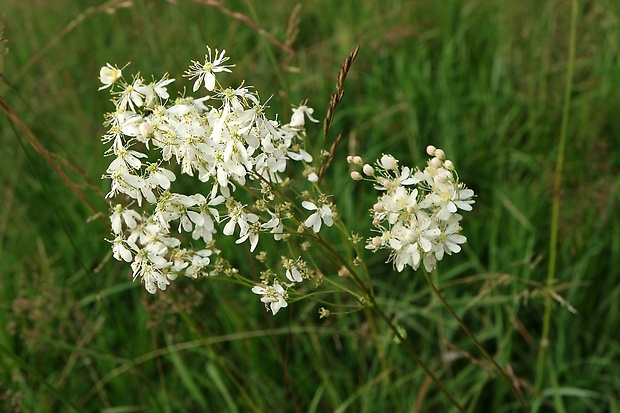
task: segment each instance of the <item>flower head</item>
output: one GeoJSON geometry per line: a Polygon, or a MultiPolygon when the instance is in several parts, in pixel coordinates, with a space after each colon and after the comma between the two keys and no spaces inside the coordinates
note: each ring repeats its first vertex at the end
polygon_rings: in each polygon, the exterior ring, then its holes
{"type": "Polygon", "coordinates": [[[458,253],[461,249],[460,244],[466,243],[466,238],[459,234],[461,228],[458,223],[462,217],[456,210],[471,211],[473,202],[474,192],[458,180],[458,176],[453,172],[454,166],[452,162],[445,159],[445,152],[430,145],[426,151],[432,157],[424,171],[398,166],[399,161],[391,155],[384,155],[376,162],[377,168],[365,167],[365,174],[376,182],[374,188],[382,192],[371,210],[373,226],[380,232],[380,236],[374,236],[368,240],[366,247],[374,252],[380,249],[390,249],[389,261],[392,261],[397,271],[402,271],[407,265],[417,270],[422,263],[427,271],[432,271],[445,254],[458,253]]]}

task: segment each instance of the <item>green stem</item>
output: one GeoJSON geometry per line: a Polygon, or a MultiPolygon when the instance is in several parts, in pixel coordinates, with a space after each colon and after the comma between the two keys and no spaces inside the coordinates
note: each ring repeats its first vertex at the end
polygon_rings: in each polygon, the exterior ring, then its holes
{"type": "Polygon", "coordinates": [[[434,294],[438,297],[446,308],[461,327],[478,348],[500,373],[514,395],[518,400],[523,410],[526,412],[530,411],[521,393],[514,385],[511,379],[504,369],[502,368],[478,340],[468,327],[456,313],[452,307],[443,296],[432,281],[428,272],[424,270],[425,277],[434,294]]]}
{"type": "Polygon", "coordinates": [[[397,327],[379,306],[374,296],[372,288],[365,285],[353,267],[337,252],[317,234],[317,241],[324,247],[338,260],[348,269],[355,283],[365,295],[369,306],[381,317],[403,345],[409,354],[415,361],[435,383],[441,391],[447,396],[450,401],[460,412],[465,413],[464,409],[448,391],[443,385],[441,381],[422,360],[408,340],[402,335],[397,327]]]}
{"type": "MultiPolygon", "coordinates": [[[[568,125],[574,67],[576,42],[576,31],[578,8],[578,0],[572,0],[569,41],[569,55],[567,64],[565,93],[564,93],[560,135],[552,192],[552,208],[550,238],[550,247],[546,287],[548,291],[552,288],[555,282],[556,270],[557,240],[559,217],[561,182],[567,136],[568,125]]],[[[537,360],[535,384],[535,388],[540,392],[543,380],[546,352],[549,342],[549,333],[551,317],[552,297],[548,292],[545,296],[545,306],[542,331],[537,360]]]]}
{"type": "Polygon", "coordinates": [[[465,413],[465,410],[453,396],[449,393],[440,380],[432,371],[421,359],[410,343],[401,333],[397,327],[385,313],[377,304],[373,297],[371,297],[373,310],[385,321],[388,326],[403,345],[412,358],[419,364],[426,373],[435,383],[443,393],[447,396],[450,401],[460,412],[465,413]]]}

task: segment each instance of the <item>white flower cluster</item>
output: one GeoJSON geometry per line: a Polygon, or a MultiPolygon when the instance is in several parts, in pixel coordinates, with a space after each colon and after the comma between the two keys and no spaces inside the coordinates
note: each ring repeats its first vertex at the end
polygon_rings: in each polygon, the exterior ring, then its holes
{"type": "MultiPolygon", "coordinates": [[[[204,86],[208,95],[198,98],[183,96],[171,101],[166,87],[174,80],[165,75],[158,81],[147,82],[138,74],[129,82],[124,79],[122,69],[108,64],[100,70],[101,89],[110,89],[116,110],[106,115],[105,125],[110,129],[101,140],[110,146],[105,155],[114,157],[103,176],[111,181],[111,189],[106,198],[119,197],[125,201],[114,206],[110,217],[113,236],[112,245],[114,258],[131,263],[134,279],[140,279],[149,293],[165,289],[180,273],[193,278],[217,273],[222,270],[210,261],[214,253],[218,253],[213,238],[219,223],[225,224],[221,232],[228,237],[237,233],[237,243],[248,242],[251,252],[257,247],[260,232],[269,233],[278,241],[283,237],[283,220],[290,217],[281,205],[270,207],[267,201],[249,207],[234,196],[237,187],[255,188],[251,192],[263,195],[263,199],[274,199],[272,184],[281,183],[289,160],[311,162],[313,158],[302,148],[305,118],[314,121],[312,109],[304,105],[294,108],[291,123],[285,124],[267,118],[257,93],[248,86],[241,85],[235,89],[222,87],[216,78],[216,74],[231,71],[224,51],[212,53],[209,47],[203,62],[194,62],[184,76],[194,79],[193,92],[204,86]],[[172,169],[208,185],[208,189],[192,194],[174,193],[173,188],[177,176],[172,169]]],[[[273,313],[286,306],[286,291],[275,278],[270,287],[262,283],[253,289],[271,309],[273,313]]],[[[332,225],[331,211],[328,206],[304,201],[303,206],[312,212],[304,224],[317,232],[323,223],[332,225]]],[[[299,272],[289,270],[288,278],[299,281],[299,272]]]]}
{"type": "Polygon", "coordinates": [[[347,158],[350,163],[362,166],[362,173],[355,171],[350,174],[355,181],[365,179],[374,182],[374,188],[382,192],[371,211],[373,225],[381,234],[368,240],[366,248],[374,251],[385,249],[390,251],[389,259],[400,273],[407,265],[417,270],[422,263],[429,273],[446,254],[458,253],[466,239],[460,232],[462,228],[458,225],[462,218],[457,210],[472,211],[474,192],[459,181],[453,163],[446,159],[443,151],[430,145],[426,151],[432,157],[424,170],[414,169],[407,167],[399,167],[399,161],[391,155],[384,155],[376,162],[375,167],[364,163],[359,156],[347,158]]]}

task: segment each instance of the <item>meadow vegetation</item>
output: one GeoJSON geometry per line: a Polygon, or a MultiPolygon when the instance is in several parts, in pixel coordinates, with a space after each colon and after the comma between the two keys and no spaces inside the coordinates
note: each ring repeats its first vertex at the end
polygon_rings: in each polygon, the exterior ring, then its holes
{"type": "MultiPolygon", "coordinates": [[[[410,164],[423,165],[428,143],[444,149],[478,198],[463,230],[469,240],[462,253],[445,258],[432,275],[447,301],[511,379],[533,412],[620,412],[620,219],[620,3],[614,0],[577,1],[574,58],[570,55],[571,0],[554,0],[341,1],[321,0],[306,2],[234,0],[230,2],[141,0],[99,2],[71,0],[5,0],[0,8],[5,23],[0,48],[0,330],[0,411],[191,412],[195,411],[388,412],[440,412],[459,411],[395,339],[393,331],[366,310],[319,319],[320,302],[301,300],[271,316],[251,291],[221,279],[177,280],[165,291],[151,296],[132,278],[129,266],[110,258],[107,192],[110,184],[100,179],[110,161],[102,156],[103,114],[112,110],[107,93],[97,91],[99,68],[109,62],[157,78],[166,71],[178,80],[169,89],[172,96],[192,84],[179,75],[210,46],[228,51],[237,68],[225,81],[235,85],[245,80],[270,99],[268,113],[290,116],[292,106],[308,99],[318,120],[325,116],[342,61],[360,44],[359,53],[347,77],[344,94],[325,142],[319,125],[308,125],[308,149],[315,154],[342,133],[344,138],[325,179],[347,227],[369,237],[368,212],[377,196],[351,180],[347,154],[376,159],[387,151],[410,164]],[[559,191],[554,189],[558,153],[564,157],[559,191]],[[546,351],[540,352],[546,311],[550,316],[546,351]],[[566,124],[566,149],[558,151],[563,120],[566,124]],[[557,238],[553,235],[553,200],[558,205],[557,238]],[[548,286],[549,260],[555,260],[554,282],[548,286]],[[574,66],[568,94],[566,76],[570,63],[574,66]]],[[[395,272],[384,255],[368,253],[365,257],[379,302],[450,394],[469,412],[510,412],[522,409],[508,386],[430,289],[422,272],[395,272]]],[[[250,252],[232,243],[240,271],[254,275],[250,252]]]]}

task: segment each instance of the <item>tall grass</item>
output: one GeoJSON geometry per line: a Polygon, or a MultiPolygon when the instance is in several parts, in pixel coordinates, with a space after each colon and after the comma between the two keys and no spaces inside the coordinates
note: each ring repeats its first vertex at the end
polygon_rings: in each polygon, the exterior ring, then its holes
{"type": "MultiPolygon", "coordinates": [[[[6,116],[0,117],[0,325],[0,411],[232,411],[454,411],[454,407],[411,359],[386,326],[361,313],[318,319],[316,303],[300,301],[272,318],[252,294],[220,280],[177,281],[167,293],[149,296],[138,283],[132,283],[127,268],[109,259],[105,220],[96,218],[96,211],[107,214],[100,177],[106,166],[100,141],[102,114],[111,108],[103,93],[96,93],[98,68],[105,63],[131,63],[131,70],[158,76],[166,70],[179,79],[190,60],[201,57],[205,44],[227,50],[237,66],[231,85],[245,79],[267,97],[274,113],[289,114],[290,106],[308,98],[319,116],[325,115],[341,61],[361,43],[326,143],[318,125],[310,148],[317,151],[343,132],[343,142],[326,177],[347,226],[368,236],[366,205],[371,206],[373,194],[363,193],[348,178],[347,154],[361,154],[370,159],[386,151],[419,164],[428,143],[443,147],[479,198],[466,230],[467,252],[443,261],[433,279],[452,307],[513,380],[535,411],[599,412],[619,411],[620,385],[620,288],[616,282],[620,265],[619,176],[620,158],[620,5],[612,0],[599,0],[578,5],[577,36],[560,202],[555,284],[546,286],[555,161],[558,149],[569,46],[570,1],[453,0],[441,2],[317,1],[301,5],[293,57],[237,18],[200,2],[134,1],[107,14],[97,1],[4,1],[6,53],[2,59],[0,92],[6,116]],[[552,297],[549,337],[539,392],[534,387],[546,297],[552,297]]],[[[421,274],[393,272],[380,255],[367,257],[382,307],[404,328],[425,363],[468,411],[518,411],[519,405],[497,373],[432,293],[421,274]]],[[[246,0],[225,3],[284,43],[294,4],[282,0],[265,4],[246,0]]],[[[243,255],[238,265],[251,272],[243,255]]]]}

